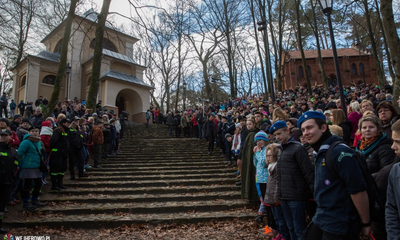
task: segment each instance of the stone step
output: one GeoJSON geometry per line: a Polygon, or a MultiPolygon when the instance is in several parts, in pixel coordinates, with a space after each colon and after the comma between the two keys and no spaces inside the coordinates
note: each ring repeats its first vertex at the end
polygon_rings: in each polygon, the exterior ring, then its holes
{"type": "Polygon", "coordinates": [[[233,184],[237,181],[233,178],[211,178],[209,179],[188,179],[166,180],[155,180],[133,181],[76,181],[64,184],[64,185],[72,187],[86,187],[84,188],[93,187],[156,187],[179,186],[189,186],[187,185],[196,186],[218,184],[224,185],[227,184],[233,184]]]}
{"type": "Polygon", "coordinates": [[[53,204],[49,207],[48,205],[37,210],[43,213],[51,213],[56,214],[60,213],[68,215],[99,214],[129,213],[140,214],[153,214],[186,212],[190,211],[203,212],[224,211],[241,208],[244,206],[250,206],[250,201],[239,199],[232,199],[228,200],[218,199],[206,201],[169,202],[164,202],[162,198],[157,201],[150,203],[146,202],[140,203],[131,202],[125,203],[84,203],[65,202],[53,204]]]}
{"type": "Polygon", "coordinates": [[[136,171],[140,172],[141,171],[151,171],[149,170],[155,171],[176,170],[193,170],[200,169],[204,170],[209,169],[218,169],[225,168],[225,164],[221,162],[221,164],[217,165],[216,164],[204,165],[194,165],[172,166],[152,166],[136,167],[135,164],[131,164],[131,166],[121,167],[116,167],[108,166],[104,165],[104,168],[91,168],[87,170],[90,171],[95,171],[110,172],[110,174],[114,171],[119,171],[123,170],[136,171]]]}
{"type": "Polygon", "coordinates": [[[102,166],[105,167],[109,167],[107,166],[114,167],[125,167],[129,166],[138,167],[170,167],[172,168],[184,166],[193,166],[191,167],[198,166],[208,166],[221,167],[221,168],[225,167],[225,163],[222,161],[217,161],[211,162],[203,161],[197,162],[199,161],[190,161],[184,162],[186,161],[172,162],[151,162],[145,163],[147,162],[126,163],[113,163],[110,159],[110,163],[103,163],[102,166]]]}
{"type": "Polygon", "coordinates": [[[111,176],[93,176],[89,175],[89,177],[79,179],[79,182],[83,182],[94,181],[98,182],[101,181],[139,181],[151,180],[153,181],[158,180],[162,180],[195,179],[207,179],[212,180],[210,179],[228,178],[234,176],[230,173],[219,173],[205,174],[207,173],[200,174],[196,174],[190,173],[192,174],[167,175],[158,174],[156,175],[139,176],[133,175],[124,175],[120,176],[112,174],[111,176]]]}
{"type": "Polygon", "coordinates": [[[140,194],[119,195],[115,194],[93,194],[74,196],[55,196],[54,194],[40,197],[40,201],[44,203],[49,202],[57,203],[60,202],[86,203],[90,204],[95,203],[142,203],[157,202],[161,200],[164,201],[185,202],[190,201],[203,201],[222,200],[226,200],[241,199],[241,194],[237,191],[228,191],[224,192],[212,192],[204,193],[200,192],[196,193],[156,194],[146,194],[148,193],[140,194]]]}
{"type": "Polygon", "coordinates": [[[107,159],[114,163],[135,162],[158,162],[162,161],[179,162],[201,162],[216,161],[220,161],[225,159],[225,157],[221,156],[191,156],[187,157],[165,156],[148,156],[150,155],[145,156],[141,156],[121,155],[123,156],[118,155],[118,157],[107,157],[107,159]]]}
{"type": "Polygon", "coordinates": [[[66,228],[93,229],[106,228],[116,228],[124,225],[129,226],[133,224],[185,224],[212,221],[220,221],[231,220],[239,218],[244,220],[249,219],[254,219],[254,212],[244,209],[237,209],[234,211],[194,212],[176,213],[156,214],[158,215],[121,213],[112,215],[106,214],[74,215],[53,214],[34,216],[29,217],[26,221],[13,220],[12,218],[5,218],[4,226],[8,228],[13,227],[24,227],[33,228],[37,226],[46,226],[50,228],[58,228],[62,226],[66,228]]]}
{"type": "MultiPolygon", "coordinates": [[[[114,176],[119,176],[134,175],[138,176],[145,175],[151,175],[156,173],[162,175],[170,175],[189,174],[193,174],[198,173],[196,174],[207,173],[228,173],[232,175],[233,176],[236,169],[234,168],[226,168],[220,169],[216,169],[199,170],[201,169],[192,170],[188,169],[189,170],[173,170],[151,171],[135,171],[125,170],[113,171],[112,174],[114,176]]],[[[92,176],[106,176],[110,175],[110,171],[93,171],[90,169],[86,172],[92,176]]]]}
{"type": "Polygon", "coordinates": [[[240,187],[238,187],[233,184],[227,185],[215,185],[193,186],[183,186],[161,187],[136,187],[132,188],[126,187],[123,188],[119,187],[107,188],[109,187],[97,188],[86,188],[81,186],[73,188],[72,187],[65,190],[60,191],[56,191],[48,192],[61,197],[70,196],[87,195],[91,195],[95,194],[100,195],[119,195],[142,194],[165,194],[196,193],[200,193],[198,192],[207,193],[222,192],[231,191],[235,191],[240,192],[240,187]]]}

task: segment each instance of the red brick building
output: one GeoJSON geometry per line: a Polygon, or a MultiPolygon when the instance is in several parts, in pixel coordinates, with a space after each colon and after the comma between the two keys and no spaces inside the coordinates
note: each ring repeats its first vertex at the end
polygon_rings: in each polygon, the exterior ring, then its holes
{"type": "MultiPolygon", "coordinates": [[[[362,64],[361,65],[359,51],[357,47],[353,45],[352,48],[337,49],[341,74],[343,85],[351,85],[353,82],[357,84],[363,83],[362,71],[365,70],[365,78],[367,84],[373,83],[378,84],[377,74],[373,57],[371,54],[363,49],[361,51],[362,64]]],[[[292,51],[287,53],[284,64],[282,87],[284,89],[294,88],[297,86],[307,86],[306,75],[305,71],[309,71],[311,85],[315,86],[315,81],[318,85],[323,84],[321,72],[317,60],[318,55],[317,50],[304,50],[307,68],[303,69],[302,59],[300,51],[292,51]]],[[[323,66],[328,80],[328,85],[337,85],[337,80],[332,50],[330,49],[321,50],[323,66]]],[[[277,87],[276,82],[274,87],[277,87]]]]}

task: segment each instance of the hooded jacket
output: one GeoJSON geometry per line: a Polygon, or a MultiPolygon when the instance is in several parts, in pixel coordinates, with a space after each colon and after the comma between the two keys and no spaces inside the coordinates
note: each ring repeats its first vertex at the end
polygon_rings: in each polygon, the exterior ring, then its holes
{"type": "Polygon", "coordinates": [[[32,169],[39,168],[40,166],[41,157],[40,153],[42,145],[41,146],[40,138],[38,137],[34,137],[29,134],[24,135],[24,139],[20,145],[17,151],[19,156],[20,156],[19,164],[18,166],[23,169],[32,169]]]}

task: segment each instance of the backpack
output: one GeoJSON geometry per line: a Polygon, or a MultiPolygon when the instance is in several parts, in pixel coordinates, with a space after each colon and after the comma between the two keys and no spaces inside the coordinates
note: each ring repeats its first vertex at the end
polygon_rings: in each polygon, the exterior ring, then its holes
{"type": "MultiPolygon", "coordinates": [[[[355,152],[357,161],[361,171],[367,184],[367,191],[369,202],[370,217],[371,221],[382,221],[385,213],[385,203],[382,202],[381,195],[375,181],[372,176],[367,167],[365,156],[360,152],[352,150],[355,152]]],[[[346,144],[341,141],[337,141],[331,144],[327,152],[325,160],[326,161],[326,165],[331,174],[337,178],[340,179],[339,175],[334,168],[332,158],[332,154],[334,147],[341,143],[346,144]]]]}

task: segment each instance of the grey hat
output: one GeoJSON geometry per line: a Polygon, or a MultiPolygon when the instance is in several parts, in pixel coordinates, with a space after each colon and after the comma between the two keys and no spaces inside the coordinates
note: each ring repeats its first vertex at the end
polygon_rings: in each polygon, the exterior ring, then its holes
{"type": "Polygon", "coordinates": [[[230,133],[226,133],[228,134],[225,134],[225,139],[229,138],[227,137],[232,137],[232,135],[230,133]]]}

